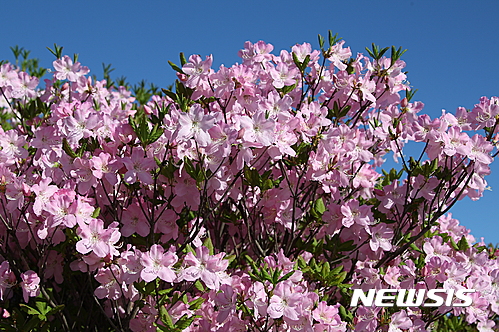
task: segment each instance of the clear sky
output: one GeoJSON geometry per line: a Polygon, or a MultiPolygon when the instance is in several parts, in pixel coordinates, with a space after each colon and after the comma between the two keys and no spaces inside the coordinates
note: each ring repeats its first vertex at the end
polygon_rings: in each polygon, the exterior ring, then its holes
{"type": "MultiPolygon", "coordinates": [[[[10,46],[18,45],[31,51],[31,56],[40,58],[42,66],[50,67],[54,57],[45,48],[56,43],[64,47],[64,54],[79,53],[79,61],[90,68],[91,73],[102,79],[102,63],[112,64],[115,70],[110,77],[126,76],[132,84],[144,79],[162,87],[172,84],[176,76],[166,61],[178,62],[178,52],[214,56],[214,70],[221,64],[229,66],[238,61],[237,52],[247,40],[254,42],[263,40],[274,45],[274,55],[298,43],[309,42],[317,49],[317,34],[327,35],[328,30],[338,33],[355,54],[373,43],[383,46],[401,46],[409,51],[401,58],[407,62],[408,79],[418,91],[415,98],[426,104],[424,111],[434,117],[440,115],[442,108],[453,112],[459,105],[470,109],[483,96],[499,96],[499,90],[499,1],[488,0],[470,1],[401,0],[313,1],[296,0],[206,1],[187,0],[181,1],[156,0],[126,1],[109,0],[35,1],[0,1],[2,10],[2,31],[0,35],[0,59],[13,59],[10,46]]],[[[469,227],[476,238],[485,237],[486,242],[499,243],[499,160],[492,163],[492,175],[487,178],[493,191],[488,191],[480,201],[472,202],[468,199],[457,204],[452,210],[453,216],[469,227]]]]}

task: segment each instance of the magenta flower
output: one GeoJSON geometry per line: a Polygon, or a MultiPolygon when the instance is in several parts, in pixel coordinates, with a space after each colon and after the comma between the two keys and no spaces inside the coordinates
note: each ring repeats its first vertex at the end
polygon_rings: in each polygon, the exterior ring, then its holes
{"type": "Polygon", "coordinates": [[[143,253],[141,256],[141,264],[145,267],[141,272],[141,276],[144,281],[149,282],[153,280],[158,277],[163,280],[167,282],[172,282],[176,279],[176,275],[172,267],[178,260],[177,254],[173,251],[176,250],[172,247],[168,252],[164,253],[164,249],[159,245],[152,245],[149,252],[143,253]]]}
{"type": "Polygon", "coordinates": [[[40,291],[39,287],[40,279],[37,274],[33,271],[29,270],[24,273],[20,274],[23,281],[22,280],[21,285],[23,292],[23,297],[25,302],[28,302],[30,296],[31,297],[35,297],[39,295],[40,291]]]}

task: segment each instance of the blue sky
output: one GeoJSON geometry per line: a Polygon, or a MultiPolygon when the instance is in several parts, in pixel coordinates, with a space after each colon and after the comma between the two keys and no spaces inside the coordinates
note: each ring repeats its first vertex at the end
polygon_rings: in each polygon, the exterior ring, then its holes
{"type": "MultiPolygon", "coordinates": [[[[407,62],[408,79],[418,91],[415,98],[426,104],[424,111],[434,117],[440,115],[442,108],[453,112],[459,105],[470,109],[483,96],[499,96],[499,68],[497,64],[499,52],[499,2],[490,0],[470,1],[400,0],[314,1],[278,0],[224,1],[146,1],[89,0],[85,1],[36,1],[16,0],[2,3],[2,33],[0,39],[0,59],[13,59],[9,46],[19,45],[31,51],[31,56],[40,58],[42,66],[49,67],[54,58],[45,48],[56,43],[64,47],[64,54],[79,53],[79,61],[90,68],[92,74],[102,77],[102,63],[112,64],[115,69],[111,77],[126,76],[132,84],[144,79],[163,87],[172,83],[176,77],[166,61],[178,62],[178,52],[214,56],[214,69],[221,64],[229,66],[238,61],[237,52],[247,40],[254,42],[261,40],[274,44],[274,54],[297,43],[309,42],[317,49],[317,34],[327,35],[328,30],[338,33],[355,54],[373,43],[383,46],[401,46],[409,51],[401,58],[407,62]]],[[[472,202],[468,199],[457,204],[452,210],[454,217],[470,228],[475,237],[485,237],[486,242],[499,243],[499,160],[492,165],[492,174],[487,178],[493,191],[488,191],[480,201],[472,202]]]]}

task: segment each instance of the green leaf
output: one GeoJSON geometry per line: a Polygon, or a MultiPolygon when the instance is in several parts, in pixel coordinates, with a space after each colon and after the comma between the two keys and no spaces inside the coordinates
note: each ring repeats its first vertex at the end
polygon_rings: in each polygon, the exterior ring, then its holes
{"type": "Polygon", "coordinates": [[[169,64],[175,71],[180,73],[185,74],[182,69],[173,63],[174,62],[168,61],[169,64]]]}
{"type": "Polygon", "coordinates": [[[463,235],[459,241],[457,245],[459,249],[459,250],[464,251],[469,249],[470,247],[470,246],[464,235],[463,235]]]}
{"type": "Polygon", "coordinates": [[[187,62],[187,61],[183,52],[180,52],[179,56],[180,58],[181,66],[184,66],[187,62]]]}
{"type": "Polygon", "coordinates": [[[353,318],[353,314],[349,311],[347,311],[343,305],[340,305],[338,308],[340,316],[346,321],[348,322],[352,322],[353,318]]]}
{"type": "Polygon", "coordinates": [[[277,89],[283,96],[287,94],[295,89],[297,85],[297,83],[295,83],[295,84],[287,86],[285,86],[279,89],[277,89]]]}
{"type": "Polygon", "coordinates": [[[66,138],[63,138],[63,149],[67,154],[69,156],[72,158],[76,158],[77,156],[75,152],[72,149],[69,144],[69,143],[66,138]]]}
{"type": "Polygon", "coordinates": [[[205,299],[200,297],[190,302],[189,303],[189,310],[198,310],[201,306],[205,299]]]}
{"type": "Polygon", "coordinates": [[[326,211],[326,207],[325,206],[322,198],[318,198],[315,202],[314,204],[314,208],[317,213],[321,215],[326,211]]]}
{"type": "Polygon", "coordinates": [[[209,253],[210,255],[214,255],[214,248],[210,237],[207,237],[203,243],[203,247],[204,245],[207,249],[208,247],[209,253]]]}
{"type": "Polygon", "coordinates": [[[174,327],[174,325],[172,319],[167,310],[165,306],[160,306],[159,309],[160,318],[162,323],[166,325],[168,328],[173,329],[174,327]]]}
{"type": "Polygon", "coordinates": [[[26,312],[30,315],[39,315],[41,313],[40,311],[25,304],[21,303],[19,305],[23,308],[24,308],[26,312]]]}
{"type": "Polygon", "coordinates": [[[318,40],[319,46],[321,49],[322,51],[324,48],[324,44],[325,42],[324,37],[319,34],[318,36],[318,40]]]}
{"type": "Polygon", "coordinates": [[[30,320],[23,325],[21,331],[31,331],[39,324],[41,320],[40,320],[39,316],[33,316],[30,320]]]}
{"type": "Polygon", "coordinates": [[[93,212],[91,216],[91,217],[95,219],[96,217],[97,219],[100,214],[100,210],[101,211],[100,207],[97,207],[93,212]]]}
{"type": "Polygon", "coordinates": [[[175,327],[181,330],[183,330],[190,326],[192,323],[198,316],[187,317],[187,315],[185,314],[176,322],[175,327]]]}
{"type": "Polygon", "coordinates": [[[205,290],[205,288],[202,283],[198,280],[196,280],[196,283],[195,281],[194,285],[196,288],[197,289],[202,292],[206,291],[205,290]]]}
{"type": "Polygon", "coordinates": [[[176,330],[172,328],[167,327],[160,324],[157,324],[156,322],[156,326],[160,331],[167,332],[176,332],[176,330]]]}
{"type": "Polygon", "coordinates": [[[460,250],[459,247],[453,239],[453,238],[449,236],[449,238],[451,245],[454,250],[458,251],[460,250]]]}
{"type": "Polygon", "coordinates": [[[267,280],[271,282],[273,282],[273,280],[271,276],[267,271],[267,265],[266,265],[262,267],[260,271],[262,276],[265,280],[267,280]]]}
{"type": "Polygon", "coordinates": [[[159,128],[159,124],[155,124],[152,129],[150,133],[147,141],[147,145],[148,145],[155,142],[156,141],[161,137],[165,130],[160,127],[159,128]]]}
{"type": "Polygon", "coordinates": [[[331,47],[333,46],[337,43],[343,38],[339,37],[337,32],[335,35],[333,35],[331,30],[328,31],[329,46],[331,47]]]}
{"type": "Polygon", "coordinates": [[[40,301],[39,299],[36,303],[36,306],[41,314],[45,315],[46,313],[50,311],[51,307],[48,307],[47,303],[44,301],[40,301]]]}
{"type": "Polygon", "coordinates": [[[297,271],[293,270],[287,273],[278,280],[278,283],[286,280],[290,278],[290,277],[297,271]]]}

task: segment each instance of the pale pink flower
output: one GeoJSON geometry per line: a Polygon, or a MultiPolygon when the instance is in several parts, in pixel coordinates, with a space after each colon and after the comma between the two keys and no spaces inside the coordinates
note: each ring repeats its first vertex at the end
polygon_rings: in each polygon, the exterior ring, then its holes
{"type": "Polygon", "coordinates": [[[123,214],[121,222],[123,223],[123,228],[122,226],[121,232],[123,236],[128,237],[135,233],[136,233],[144,237],[148,235],[150,231],[150,226],[139,204],[135,203],[128,207],[123,210],[123,214]]]}
{"type": "Polygon", "coordinates": [[[158,166],[153,158],[145,157],[142,148],[138,148],[134,149],[131,156],[122,158],[122,161],[128,171],[125,173],[124,178],[127,183],[132,184],[138,180],[145,184],[153,184],[153,179],[150,171],[158,166]]]}
{"type": "Polygon", "coordinates": [[[391,317],[391,319],[389,327],[388,332],[401,332],[406,330],[412,327],[413,325],[412,321],[411,320],[408,316],[406,311],[405,310],[401,310],[401,311],[394,313],[391,317]]]}
{"type": "Polygon", "coordinates": [[[112,264],[111,268],[107,268],[99,269],[98,273],[95,276],[95,278],[101,285],[95,289],[94,293],[96,297],[100,299],[107,298],[112,300],[116,300],[120,298],[122,294],[122,291],[120,283],[121,271],[119,268],[112,264]]]}
{"type": "Polygon", "coordinates": [[[118,253],[114,246],[114,245],[119,239],[121,235],[117,228],[115,228],[118,224],[115,222],[110,224],[109,228],[105,229],[103,220],[98,219],[92,219],[88,225],[84,223],[80,223],[77,233],[82,239],[76,243],[76,250],[82,254],[86,254],[93,251],[98,257],[104,257],[108,255],[118,255],[118,253]]]}
{"type": "Polygon", "coordinates": [[[389,226],[383,223],[379,224],[371,228],[371,235],[370,246],[373,251],[377,251],[380,248],[384,250],[384,251],[388,251],[392,249],[391,241],[394,235],[393,229],[389,226]]]}
{"type": "Polygon", "coordinates": [[[203,109],[197,104],[194,104],[190,109],[188,113],[182,113],[179,118],[179,125],[178,138],[183,140],[189,139],[193,137],[199,146],[207,146],[211,140],[210,136],[208,132],[214,125],[216,120],[214,116],[210,114],[205,114],[203,109]]]}
{"type": "Polygon", "coordinates": [[[54,77],[59,80],[67,80],[71,82],[77,82],[78,78],[87,74],[88,74],[89,70],[88,68],[83,66],[78,62],[74,63],[69,56],[66,55],[61,58],[54,61],[53,64],[55,70],[54,77]]]}
{"type": "Polygon", "coordinates": [[[31,189],[36,195],[35,201],[33,206],[33,210],[36,215],[40,215],[45,205],[50,199],[54,193],[55,193],[59,190],[57,186],[49,184],[53,181],[50,177],[46,178],[41,180],[39,183],[32,186],[31,189]]]}
{"type": "Polygon", "coordinates": [[[141,277],[144,281],[149,282],[153,280],[158,277],[163,280],[167,282],[172,282],[176,279],[176,275],[172,267],[178,260],[178,258],[173,247],[171,247],[169,251],[165,253],[163,247],[159,245],[152,245],[149,251],[141,255],[141,264],[145,267],[141,272],[141,277]]]}
{"type": "Polygon", "coordinates": [[[23,297],[25,302],[27,303],[29,299],[29,297],[35,297],[39,295],[40,293],[40,289],[39,282],[40,284],[40,279],[37,274],[33,271],[29,270],[21,274],[21,277],[23,281],[22,280],[21,285],[23,292],[23,297]]]}
{"type": "Polygon", "coordinates": [[[270,317],[275,319],[279,318],[283,316],[292,320],[298,320],[299,316],[298,307],[301,301],[303,294],[294,290],[292,282],[288,280],[282,282],[277,285],[274,291],[274,295],[270,299],[270,303],[267,309],[267,312],[270,317]]]}
{"type": "Polygon", "coordinates": [[[200,279],[205,283],[208,288],[213,289],[218,289],[223,281],[219,272],[224,272],[228,265],[228,260],[223,259],[225,253],[221,253],[211,256],[207,247],[202,246],[197,248],[196,249],[196,256],[191,252],[187,253],[184,259],[184,263],[188,266],[181,271],[181,276],[184,280],[193,281],[200,279]]]}
{"type": "Polygon", "coordinates": [[[16,284],[16,278],[15,274],[11,271],[10,266],[8,261],[3,261],[0,265],[0,300],[5,300],[9,298],[12,294],[10,289],[16,284]]]}

